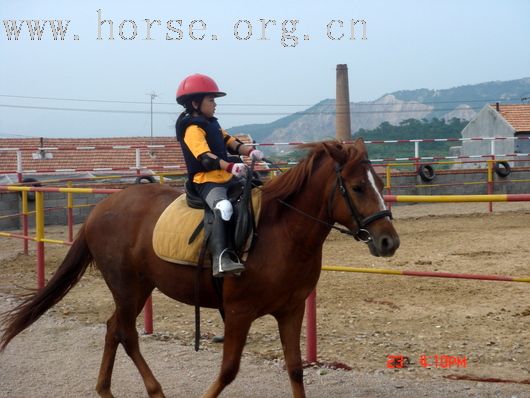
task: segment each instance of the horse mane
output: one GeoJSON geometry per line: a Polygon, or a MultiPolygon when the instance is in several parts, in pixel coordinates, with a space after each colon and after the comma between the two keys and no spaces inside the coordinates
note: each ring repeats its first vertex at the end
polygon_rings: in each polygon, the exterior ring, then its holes
{"type": "Polygon", "coordinates": [[[264,208],[268,207],[279,200],[287,201],[292,195],[301,191],[305,184],[319,164],[324,155],[330,155],[330,150],[343,156],[344,162],[353,160],[352,157],[356,159],[360,155],[360,151],[356,150],[353,146],[344,146],[339,141],[333,140],[320,142],[304,144],[297,147],[301,149],[308,149],[309,153],[294,167],[285,172],[280,176],[273,178],[262,187],[262,204],[264,208]]]}

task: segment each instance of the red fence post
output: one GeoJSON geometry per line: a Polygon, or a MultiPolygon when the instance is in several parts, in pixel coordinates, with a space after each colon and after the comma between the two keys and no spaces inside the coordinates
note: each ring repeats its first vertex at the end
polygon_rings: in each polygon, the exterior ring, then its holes
{"type": "Polygon", "coordinates": [[[40,241],[36,243],[37,249],[37,267],[36,271],[37,275],[37,285],[38,289],[40,289],[44,288],[45,284],[45,253],[44,242],[40,241]]]}
{"type": "MultiPolygon", "coordinates": [[[[391,189],[391,172],[390,165],[386,165],[385,172],[386,177],[385,182],[385,187],[387,190],[387,194],[391,195],[392,194],[391,189]]],[[[391,210],[392,204],[391,202],[387,202],[386,204],[389,210],[391,210]]]]}
{"type": "Polygon", "coordinates": [[[306,300],[306,361],[310,363],[315,363],[317,360],[317,342],[316,319],[316,289],[311,293],[306,300]]]}
{"type": "MultiPolygon", "coordinates": [[[[67,196],[67,218],[68,236],[68,240],[69,242],[73,242],[73,226],[74,222],[73,213],[73,193],[68,191],[67,196]]],[[[68,188],[72,188],[73,186],[73,182],[69,180],[67,184],[68,188]]]]}

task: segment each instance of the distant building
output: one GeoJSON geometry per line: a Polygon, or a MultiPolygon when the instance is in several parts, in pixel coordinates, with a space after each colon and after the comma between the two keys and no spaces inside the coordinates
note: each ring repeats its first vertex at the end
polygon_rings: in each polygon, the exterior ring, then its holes
{"type": "MultiPolygon", "coordinates": [[[[47,186],[56,185],[65,186],[68,179],[79,185],[92,185],[97,182],[114,188],[136,182],[154,182],[159,178],[151,175],[155,173],[185,174],[186,168],[180,146],[174,137],[122,137],[120,138],[0,138],[0,185],[11,185],[17,183],[20,177],[27,184],[33,185],[42,184],[47,186]],[[139,165],[141,176],[137,175],[139,165]]],[[[19,193],[0,191],[0,231],[9,230],[18,230],[22,228],[19,214],[22,206],[19,193]]],[[[45,206],[51,210],[46,212],[45,225],[66,225],[66,197],[64,193],[54,192],[45,192],[45,206]]],[[[90,211],[93,205],[107,195],[101,194],[87,194],[79,193],[75,195],[73,214],[76,223],[83,221],[90,211]]],[[[235,135],[245,143],[252,143],[251,137],[247,135],[235,135]]],[[[182,183],[182,178],[172,177],[174,184],[182,183]]],[[[33,200],[28,196],[30,212],[34,205],[33,200]]],[[[261,161],[257,169],[266,167],[261,161]]]]}
{"type": "MultiPolygon", "coordinates": [[[[462,138],[489,137],[508,138],[510,139],[486,140],[477,140],[463,141],[461,147],[455,147],[453,150],[461,156],[495,155],[500,158],[513,160],[515,154],[526,154],[530,153],[530,122],[530,104],[501,104],[497,103],[485,105],[474,118],[468,124],[462,131],[462,138]],[[528,139],[518,140],[512,138],[523,137],[528,139]],[[502,155],[513,155],[507,157],[502,155]]],[[[481,164],[474,164],[473,167],[486,167],[484,162],[481,164]]],[[[528,156],[519,158],[530,159],[528,156]]]]}
{"type": "MultiPolygon", "coordinates": [[[[98,175],[128,173],[135,173],[137,165],[140,165],[142,174],[150,174],[158,172],[186,171],[185,164],[180,146],[174,137],[120,137],[113,138],[0,138],[0,184],[5,185],[17,182],[17,163],[19,161],[24,175],[39,173],[41,175],[67,174],[78,177],[88,177],[98,175]]],[[[244,142],[251,143],[252,139],[247,135],[235,135],[244,142]]]]}

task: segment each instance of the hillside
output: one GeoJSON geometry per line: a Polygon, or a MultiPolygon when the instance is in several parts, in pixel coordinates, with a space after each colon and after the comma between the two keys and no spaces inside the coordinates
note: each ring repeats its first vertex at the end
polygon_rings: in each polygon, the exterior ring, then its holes
{"type": "MultiPolygon", "coordinates": [[[[457,138],[461,137],[461,131],[466,126],[467,122],[461,119],[454,118],[447,121],[443,119],[434,118],[421,120],[413,119],[408,119],[401,122],[397,125],[393,125],[385,121],[375,129],[360,129],[356,135],[368,141],[397,140],[429,139],[438,138],[457,138]]],[[[384,158],[409,157],[414,156],[414,143],[386,143],[384,144],[371,144],[369,147],[370,159],[384,158]]],[[[421,156],[432,156],[449,155],[451,147],[456,144],[453,142],[425,142],[421,144],[421,156]]]]}
{"type": "MultiPolygon", "coordinates": [[[[436,118],[448,121],[454,118],[466,120],[471,120],[485,104],[497,101],[507,103],[520,103],[522,97],[530,96],[530,78],[523,78],[518,80],[489,82],[472,85],[465,85],[447,89],[437,90],[428,89],[402,90],[386,94],[374,101],[354,102],[350,103],[352,134],[356,133],[361,129],[369,130],[379,127],[384,121],[396,126],[407,119],[430,120],[436,118]]],[[[274,142],[315,141],[335,136],[335,99],[326,99],[304,111],[296,113],[267,124],[257,124],[232,127],[229,132],[236,134],[249,134],[258,142],[274,142]]]]}
{"type": "MultiPolygon", "coordinates": [[[[381,159],[408,158],[414,156],[414,143],[380,143],[384,140],[405,140],[422,139],[445,138],[457,138],[461,137],[461,131],[466,126],[467,122],[461,119],[454,118],[448,121],[442,119],[435,118],[422,120],[414,119],[409,119],[402,121],[396,125],[384,122],[374,129],[361,129],[356,133],[355,137],[361,137],[366,141],[376,141],[368,144],[369,155],[370,159],[381,159]]],[[[455,145],[454,141],[446,142],[425,142],[421,144],[421,156],[433,156],[450,155],[451,147],[455,145]]],[[[277,161],[296,162],[307,153],[303,150],[294,149],[290,151],[285,150],[280,153],[271,153],[271,158],[277,161]]]]}

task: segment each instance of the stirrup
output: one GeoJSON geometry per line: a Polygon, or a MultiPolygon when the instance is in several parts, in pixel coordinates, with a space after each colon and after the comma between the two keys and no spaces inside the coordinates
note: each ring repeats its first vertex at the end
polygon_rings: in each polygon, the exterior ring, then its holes
{"type": "Polygon", "coordinates": [[[225,248],[219,255],[215,262],[217,262],[218,268],[216,273],[215,267],[214,265],[213,275],[214,277],[235,276],[239,276],[245,269],[244,264],[240,263],[238,258],[236,254],[232,250],[225,248]],[[223,268],[223,257],[225,257],[225,261],[229,261],[223,268]],[[237,261],[232,260],[229,256],[233,255],[237,261]]]}

